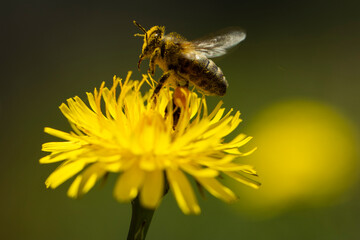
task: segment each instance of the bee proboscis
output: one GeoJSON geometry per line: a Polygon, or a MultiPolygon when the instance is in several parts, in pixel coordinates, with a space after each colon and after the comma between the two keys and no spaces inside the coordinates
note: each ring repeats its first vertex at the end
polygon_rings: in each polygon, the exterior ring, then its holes
{"type": "Polygon", "coordinates": [[[218,34],[211,35],[201,39],[192,41],[188,41],[177,33],[170,33],[165,36],[165,27],[161,26],[154,26],[148,30],[143,27],[134,20],[134,24],[142,30],[145,34],[135,34],[135,36],[139,36],[144,38],[144,42],[141,53],[139,57],[138,67],[140,70],[140,65],[143,59],[149,58],[149,73],[154,75],[156,66],[157,65],[164,71],[154,91],[155,96],[166,83],[170,82],[178,86],[189,86],[190,82],[201,92],[207,95],[216,95],[221,96],[225,95],[228,83],[222,71],[210,58],[218,57],[224,55],[228,49],[233,47],[245,39],[245,32],[236,28],[225,30],[218,34]]]}

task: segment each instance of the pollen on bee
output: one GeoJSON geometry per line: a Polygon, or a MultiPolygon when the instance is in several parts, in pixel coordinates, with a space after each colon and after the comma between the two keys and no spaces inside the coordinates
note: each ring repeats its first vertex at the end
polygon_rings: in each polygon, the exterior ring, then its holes
{"type": "Polygon", "coordinates": [[[181,108],[184,108],[187,104],[187,100],[190,94],[190,92],[188,88],[186,87],[176,87],[173,96],[173,98],[175,105],[181,108]]]}

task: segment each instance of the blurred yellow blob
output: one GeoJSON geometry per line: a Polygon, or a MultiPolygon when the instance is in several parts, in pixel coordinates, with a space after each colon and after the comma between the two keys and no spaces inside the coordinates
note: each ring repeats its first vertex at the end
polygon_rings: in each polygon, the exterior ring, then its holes
{"type": "Polygon", "coordinates": [[[265,110],[253,121],[246,132],[255,137],[253,143],[259,148],[254,154],[248,157],[252,165],[256,166],[262,185],[259,190],[241,188],[238,193],[241,199],[239,205],[242,211],[247,211],[261,217],[271,216],[294,207],[328,205],[343,199],[345,192],[356,182],[358,175],[356,160],[358,155],[357,150],[356,129],[348,120],[333,108],[322,103],[300,100],[294,100],[273,105],[265,110]]]}

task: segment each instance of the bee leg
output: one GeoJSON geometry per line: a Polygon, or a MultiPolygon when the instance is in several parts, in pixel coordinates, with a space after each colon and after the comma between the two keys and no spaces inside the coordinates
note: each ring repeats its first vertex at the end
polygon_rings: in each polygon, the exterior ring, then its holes
{"type": "Polygon", "coordinates": [[[168,78],[169,78],[172,72],[173,71],[168,71],[164,73],[160,79],[153,93],[153,97],[158,94],[168,78]]]}
{"type": "Polygon", "coordinates": [[[156,58],[160,55],[160,48],[156,48],[152,54],[150,58],[149,65],[149,73],[152,75],[154,75],[155,71],[155,66],[156,68],[155,62],[156,58]]]}
{"type": "Polygon", "coordinates": [[[186,80],[186,84],[183,86],[186,87],[188,90],[189,86],[189,82],[190,81],[186,80]]]}
{"type": "Polygon", "coordinates": [[[139,71],[140,71],[140,65],[144,57],[143,54],[140,54],[138,64],[137,66],[139,71]]]}

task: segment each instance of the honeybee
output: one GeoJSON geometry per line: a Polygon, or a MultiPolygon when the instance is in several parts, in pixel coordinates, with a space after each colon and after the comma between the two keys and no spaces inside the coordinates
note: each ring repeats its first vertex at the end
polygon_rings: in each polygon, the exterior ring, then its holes
{"type": "Polygon", "coordinates": [[[138,63],[138,68],[140,71],[140,65],[143,59],[150,58],[148,72],[154,76],[156,64],[164,71],[154,91],[153,96],[159,93],[164,84],[171,83],[177,86],[184,86],[188,87],[191,82],[198,90],[206,95],[216,95],[221,96],[225,95],[228,85],[228,83],[222,71],[210,58],[218,57],[224,55],[229,48],[233,47],[245,39],[246,35],[244,31],[234,28],[198,40],[188,41],[178,34],[173,32],[165,35],[165,27],[161,26],[154,26],[147,31],[147,30],[135,21],[134,24],[142,30],[145,34],[135,34],[135,36],[143,37],[144,41],[138,63]]]}

